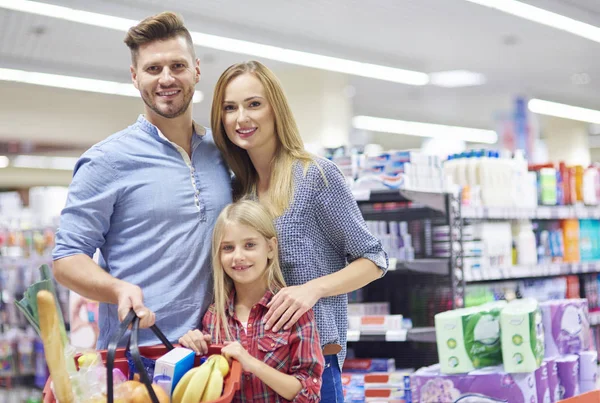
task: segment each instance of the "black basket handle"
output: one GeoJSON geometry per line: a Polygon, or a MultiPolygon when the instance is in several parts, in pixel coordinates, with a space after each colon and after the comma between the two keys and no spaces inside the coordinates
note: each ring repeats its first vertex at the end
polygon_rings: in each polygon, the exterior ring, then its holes
{"type": "MultiPolygon", "coordinates": [[[[131,324],[132,328],[130,339],[129,346],[133,361],[140,375],[140,379],[145,386],[153,403],[159,403],[158,399],[152,387],[152,383],[144,367],[138,345],[139,329],[139,319],[133,310],[131,310],[121,324],[119,328],[111,340],[108,347],[106,356],[107,380],[107,403],[114,403],[113,372],[117,348],[120,341],[131,324]]],[[[156,325],[149,327],[170,352],[174,347],[156,325]]]]}

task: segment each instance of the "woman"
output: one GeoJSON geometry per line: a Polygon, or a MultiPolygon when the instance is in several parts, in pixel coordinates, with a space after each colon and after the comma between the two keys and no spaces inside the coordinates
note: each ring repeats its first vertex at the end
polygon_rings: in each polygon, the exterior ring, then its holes
{"type": "Polygon", "coordinates": [[[287,285],[270,301],[265,330],[288,329],[307,311],[313,307],[325,358],[321,395],[322,402],[343,402],[341,382],[341,369],[346,353],[347,309],[347,293],[360,288],[383,275],[387,269],[387,257],[379,241],[368,231],[363,218],[342,174],[332,162],[307,153],[280,83],[271,71],[259,62],[250,61],[231,66],[221,76],[216,84],[212,107],[211,122],[215,142],[235,175],[235,193],[237,198],[250,195],[266,206],[274,218],[279,238],[281,265],[287,285]]]}

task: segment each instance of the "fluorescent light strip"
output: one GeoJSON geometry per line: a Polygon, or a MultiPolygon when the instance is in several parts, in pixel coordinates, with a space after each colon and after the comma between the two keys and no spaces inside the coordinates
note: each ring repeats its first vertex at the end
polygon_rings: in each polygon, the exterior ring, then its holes
{"type": "MultiPolygon", "coordinates": [[[[282,48],[196,32],[191,32],[192,37],[195,45],[229,52],[265,58],[292,64],[389,81],[411,85],[427,85],[430,77],[425,73],[360,62],[282,48]]],[[[26,0],[0,0],[0,8],[46,16],[125,32],[132,26],[136,25],[138,21],[59,6],[26,0]]]]}
{"type": "Polygon", "coordinates": [[[498,139],[497,133],[492,130],[487,130],[435,124],[406,121],[366,116],[355,116],[352,120],[353,127],[358,129],[388,133],[392,133],[431,138],[450,138],[463,141],[490,144],[496,143],[498,139]]]}
{"type": "Polygon", "coordinates": [[[600,28],[571,18],[514,0],[465,0],[467,1],[492,8],[532,21],[554,28],[565,31],[590,40],[600,43],[600,28]]]}
{"type": "Polygon", "coordinates": [[[531,112],[539,114],[563,118],[580,121],[592,123],[600,124],[600,111],[573,106],[554,102],[537,99],[531,99],[528,103],[528,107],[531,112]]]}
{"type": "MultiPolygon", "coordinates": [[[[130,83],[125,83],[69,76],[25,71],[21,70],[0,68],[0,80],[17,82],[84,91],[115,95],[135,97],[140,97],[139,91],[130,83]]],[[[202,102],[203,94],[199,91],[195,91],[193,98],[194,103],[202,102]]]]}
{"type": "Polygon", "coordinates": [[[57,157],[33,155],[18,155],[12,159],[11,165],[14,167],[23,168],[49,169],[68,170],[73,171],[78,158],[74,157],[57,157]]]}

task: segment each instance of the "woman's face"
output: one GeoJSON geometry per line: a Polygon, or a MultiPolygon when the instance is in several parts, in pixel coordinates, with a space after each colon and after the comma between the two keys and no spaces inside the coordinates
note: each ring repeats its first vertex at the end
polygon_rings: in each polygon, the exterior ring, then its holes
{"type": "Polygon", "coordinates": [[[274,153],[276,146],[275,123],[273,110],[266,97],[264,87],[255,75],[250,73],[245,73],[235,78],[227,85],[224,96],[222,122],[228,137],[232,143],[247,151],[251,154],[256,151],[264,150],[274,153]]]}

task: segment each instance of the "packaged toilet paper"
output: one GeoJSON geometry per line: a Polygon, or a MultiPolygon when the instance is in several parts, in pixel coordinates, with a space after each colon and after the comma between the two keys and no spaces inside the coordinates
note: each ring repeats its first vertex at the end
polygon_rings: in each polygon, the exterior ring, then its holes
{"type": "Polygon", "coordinates": [[[467,374],[458,374],[450,375],[422,368],[411,376],[412,401],[423,403],[498,403],[502,402],[519,403],[537,403],[537,395],[535,373],[507,374],[501,366],[480,369],[467,374]]]}
{"type": "Polygon", "coordinates": [[[505,300],[476,307],[460,309],[445,312],[435,315],[436,338],[441,369],[442,373],[466,373],[478,368],[497,365],[502,363],[502,354],[500,336],[500,312],[506,304],[505,300]]]}
{"type": "Polygon", "coordinates": [[[554,300],[545,302],[540,304],[545,334],[545,353],[546,357],[551,357],[570,354],[574,354],[590,349],[591,339],[587,299],[568,299],[566,300],[554,300]]]}
{"type": "Polygon", "coordinates": [[[580,393],[585,393],[596,389],[597,374],[598,368],[597,364],[598,356],[598,351],[584,351],[579,354],[579,377],[580,393]]]}
{"type": "Polygon", "coordinates": [[[548,378],[547,363],[543,361],[541,365],[535,372],[537,399],[538,403],[552,403],[550,394],[550,390],[548,384],[548,378]]]}
{"type": "Polygon", "coordinates": [[[569,355],[556,358],[557,371],[559,380],[560,398],[565,399],[575,396],[579,394],[579,357],[576,355],[569,355]]]}
{"type": "Polygon", "coordinates": [[[542,316],[537,301],[533,299],[512,300],[502,311],[500,316],[502,353],[505,370],[510,373],[533,372],[540,367],[544,357],[544,328],[542,322],[542,316]]]}
{"type": "Polygon", "coordinates": [[[548,358],[543,361],[547,367],[548,382],[548,386],[550,394],[550,399],[552,403],[556,403],[561,399],[560,390],[560,386],[558,377],[557,366],[554,358],[548,358]]]}

